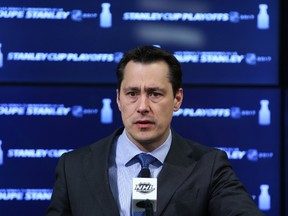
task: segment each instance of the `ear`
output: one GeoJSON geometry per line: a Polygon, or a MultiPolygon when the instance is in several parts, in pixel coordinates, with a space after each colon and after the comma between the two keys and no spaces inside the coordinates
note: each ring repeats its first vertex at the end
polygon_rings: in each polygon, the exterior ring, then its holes
{"type": "Polygon", "coordinates": [[[121,112],[120,98],[120,93],[118,89],[116,91],[116,102],[118,106],[118,108],[121,112]]]}
{"type": "Polygon", "coordinates": [[[179,88],[176,93],[174,100],[174,106],[173,110],[174,112],[178,111],[181,106],[183,99],[183,89],[181,88],[179,88]]]}

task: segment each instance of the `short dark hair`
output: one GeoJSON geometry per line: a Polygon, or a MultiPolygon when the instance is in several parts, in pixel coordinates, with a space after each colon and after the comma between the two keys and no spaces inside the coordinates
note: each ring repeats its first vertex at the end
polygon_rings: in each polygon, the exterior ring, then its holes
{"type": "Polygon", "coordinates": [[[124,73],[126,65],[131,61],[136,62],[147,64],[159,61],[164,61],[168,64],[169,70],[169,76],[168,78],[172,86],[174,96],[175,96],[178,89],[182,87],[182,69],[181,65],[174,55],[167,51],[161,48],[154,46],[142,46],[131,50],[126,53],[119,63],[117,67],[116,73],[118,82],[117,85],[117,89],[120,90],[121,84],[124,78],[124,73]]]}

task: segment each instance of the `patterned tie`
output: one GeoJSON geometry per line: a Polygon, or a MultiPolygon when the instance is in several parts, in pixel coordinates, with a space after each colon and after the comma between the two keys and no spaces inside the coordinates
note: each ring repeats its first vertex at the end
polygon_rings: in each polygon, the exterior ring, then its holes
{"type": "Polygon", "coordinates": [[[151,176],[150,170],[149,169],[149,165],[154,162],[158,160],[157,159],[151,155],[149,154],[143,153],[139,153],[141,154],[136,155],[136,157],[141,165],[142,168],[138,176],[139,177],[146,178],[150,178],[151,176]]]}

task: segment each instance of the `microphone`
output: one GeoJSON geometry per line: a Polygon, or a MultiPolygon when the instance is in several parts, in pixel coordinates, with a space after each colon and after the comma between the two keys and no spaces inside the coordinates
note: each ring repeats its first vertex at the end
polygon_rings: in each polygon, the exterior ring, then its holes
{"type": "Polygon", "coordinates": [[[157,178],[133,178],[132,199],[132,209],[133,213],[136,212],[145,212],[147,216],[153,216],[153,213],[156,212],[157,204],[157,178]]]}

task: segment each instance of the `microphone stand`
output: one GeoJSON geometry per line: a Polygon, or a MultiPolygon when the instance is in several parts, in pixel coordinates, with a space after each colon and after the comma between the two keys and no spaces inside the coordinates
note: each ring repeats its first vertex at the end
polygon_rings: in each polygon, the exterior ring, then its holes
{"type": "Polygon", "coordinates": [[[136,205],[141,208],[145,208],[145,216],[154,216],[153,206],[152,202],[148,199],[147,200],[138,202],[136,205]]]}
{"type": "Polygon", "coordinates": [[[145,200],[145,215],[148,216],[154,216],[153,205],[150,200],[145,200]]]}

